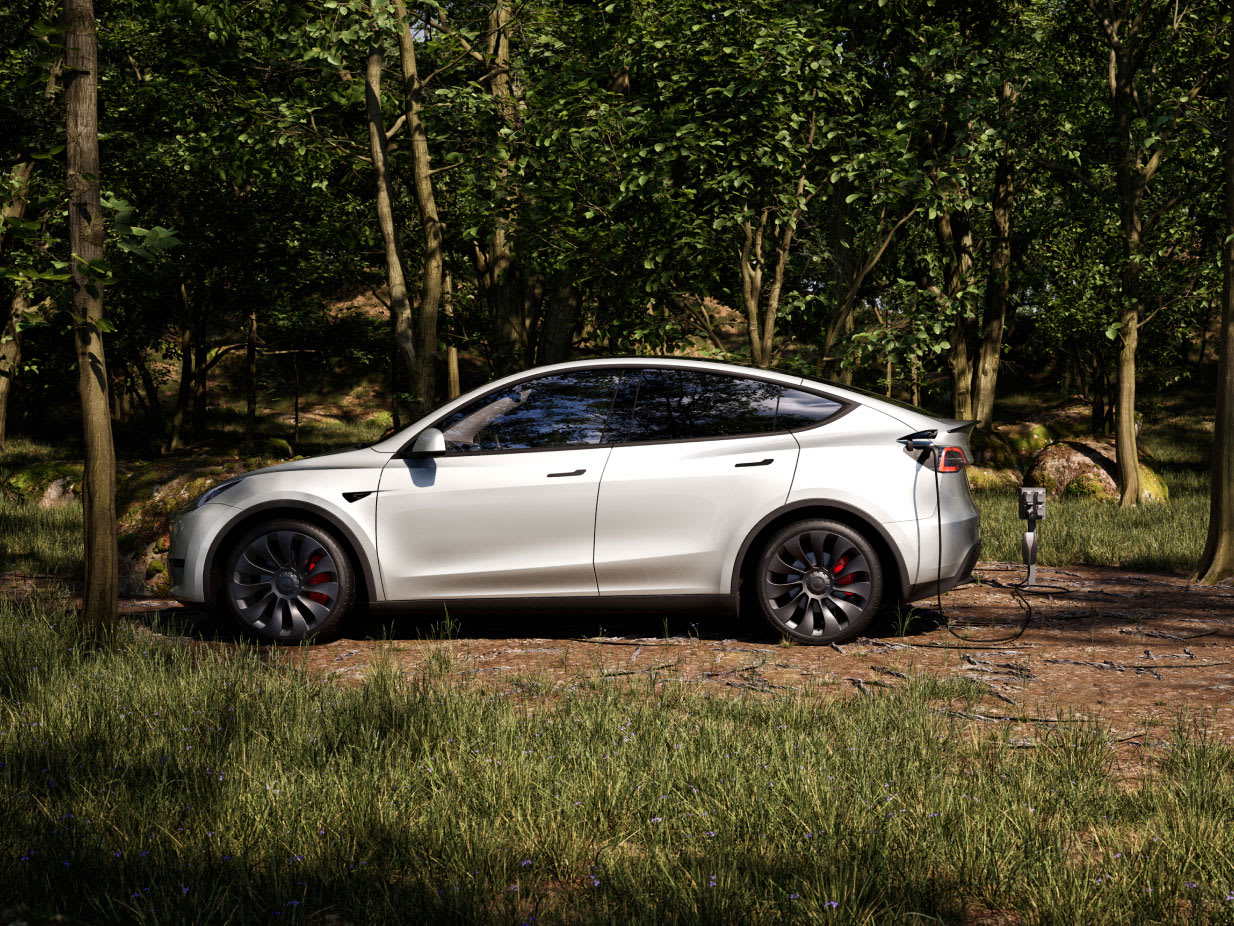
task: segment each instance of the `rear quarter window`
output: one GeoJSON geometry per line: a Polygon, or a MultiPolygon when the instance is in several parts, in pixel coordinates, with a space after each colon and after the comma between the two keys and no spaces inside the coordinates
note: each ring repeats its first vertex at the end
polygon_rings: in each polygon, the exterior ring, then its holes
{"type": "Polygon", "coordinates": [[[822,423],[832,417],[843,408],[842,403],[824,396],[798,389],[785,388],[780,396],[775,421],[775,430],[798,430],[822,423]]]}

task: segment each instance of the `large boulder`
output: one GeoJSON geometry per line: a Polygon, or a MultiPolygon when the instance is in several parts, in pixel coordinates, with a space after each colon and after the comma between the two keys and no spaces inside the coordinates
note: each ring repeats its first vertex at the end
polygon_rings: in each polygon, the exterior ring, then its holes
{"type": "MultiPolygon", "coordinates": [[[[1114,500],[1119,497],[1117,482],[1117,467],[1114,437],[1080,438],[1056,442],[1038,453],[1025,478],[1025,485],[1044,487],[1049,493],[1114,500]]],[[[1139,464],[1141,486],[1148,501],[1163,501],[1168,499],[1168,488],[1162,477],[1141,460],[1139,464]]]]}

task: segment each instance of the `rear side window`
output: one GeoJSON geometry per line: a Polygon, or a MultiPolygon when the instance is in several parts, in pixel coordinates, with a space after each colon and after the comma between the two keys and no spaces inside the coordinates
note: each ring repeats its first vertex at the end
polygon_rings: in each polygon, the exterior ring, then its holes
{"type": "Polygon", "coordinates": [[[601,441],[620,374],[619,370],[585,370],[548,376],[526,381],[483,397],[448,416],[436,425],[444,434],[447,453],[536,449],[598,445],[601,441]]]}
{"type": "Polygon", "coordinates": [[[668,441],[767,433],[776,430],[776,409],[782,389],[779,385],[756,380],[698,371],[646,369],[639,374],[633,370],[622,385],[623,398],[632,398],[632,403],[622,405],[631,410],[626,441],[668,441]]]}
{"type": "Polygon", "coordinates": [[[843,408],[842,404],[832,399],[802,390],[790,388],[785,388],[780,396],[776,418],[776,430],[795,430],[812,426],[827,420],[843,408]]]}
{"type": "Polygon", "coordinates": [[[669,441],[751,435],[803,429],[821,423],[843,409],[841,402],[809,392],[763,381],[709,372],[654,369],[627,370],[622,378],[604,439],[605,443],[669,441]]]}

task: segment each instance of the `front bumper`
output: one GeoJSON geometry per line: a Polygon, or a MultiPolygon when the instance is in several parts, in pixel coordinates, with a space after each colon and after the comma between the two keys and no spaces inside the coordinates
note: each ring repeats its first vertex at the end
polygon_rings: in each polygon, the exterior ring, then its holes
{"type": "Polygon", "coordinates": [[[185,512],[172,520],[170,527],[170,542],[168,558],[171,587],[169,593],[175,599],[185,603],[200,604],[206,601],[205,560],[212,543],[220,531],[236,514],[237,508],[212,501],[196,509],[185,512]]]}

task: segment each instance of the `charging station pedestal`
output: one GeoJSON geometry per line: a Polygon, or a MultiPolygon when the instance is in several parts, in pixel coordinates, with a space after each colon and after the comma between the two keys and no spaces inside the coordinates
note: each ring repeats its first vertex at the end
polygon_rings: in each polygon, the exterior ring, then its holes
{"type": "Polygon", "coordinates": [[[1019,517],[1027,521],[1028,525],[1022,539],[1022,550],[1024,561],[1028,569],[1025,586],[1035,585],[1037,580],[1036,570],[1037,544],[1036,525],[1038,520],[1044,519],[1046,515],[1046,493],[1044,488],[1021,488],[1019,498],[1019,517]]]}

